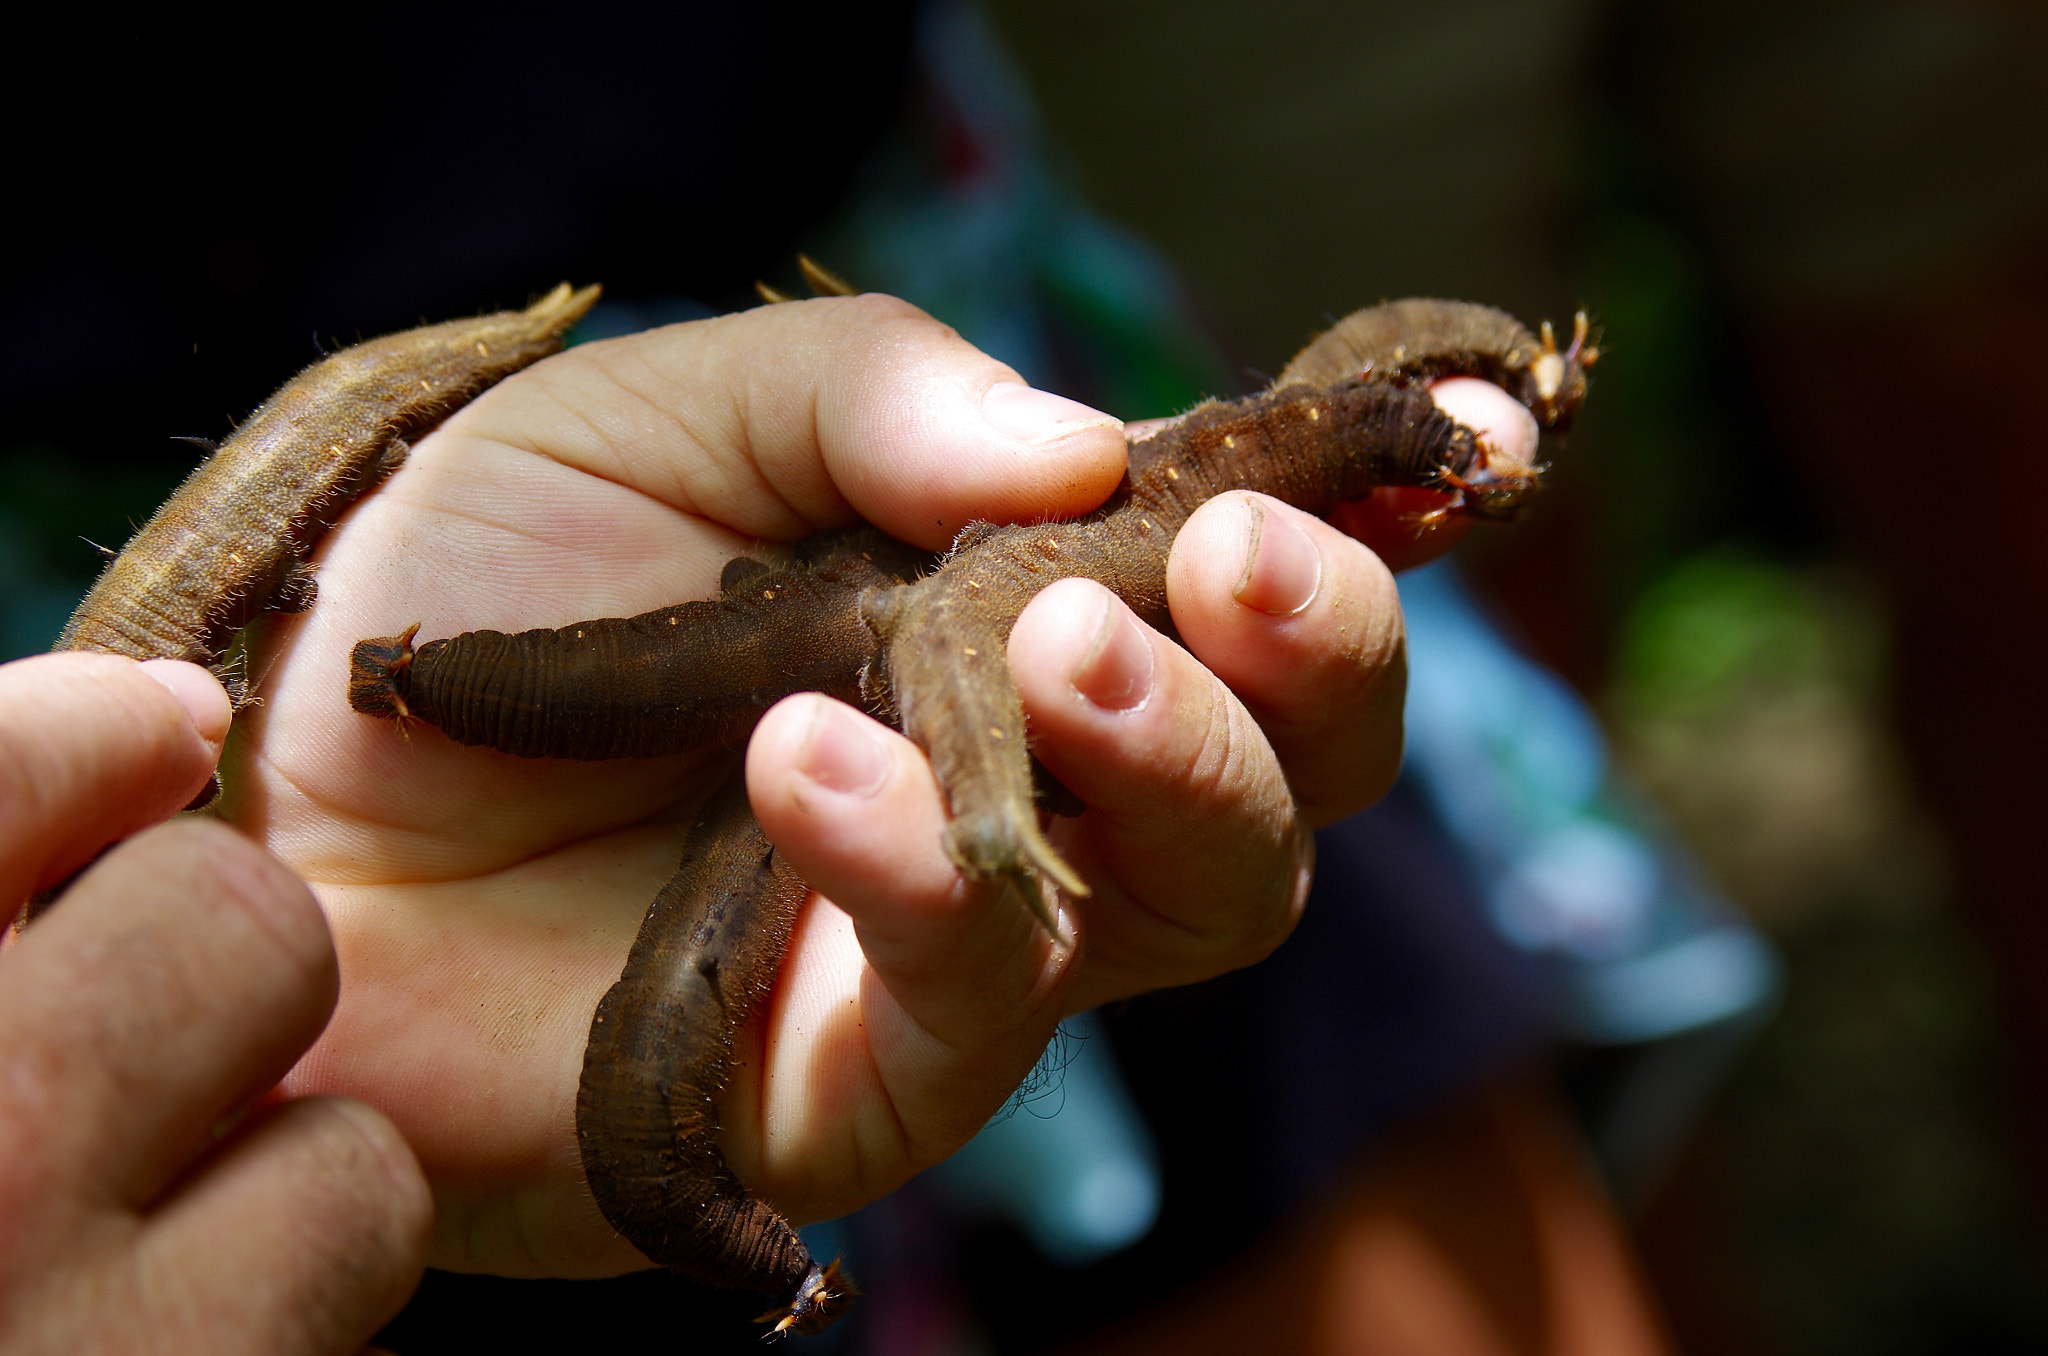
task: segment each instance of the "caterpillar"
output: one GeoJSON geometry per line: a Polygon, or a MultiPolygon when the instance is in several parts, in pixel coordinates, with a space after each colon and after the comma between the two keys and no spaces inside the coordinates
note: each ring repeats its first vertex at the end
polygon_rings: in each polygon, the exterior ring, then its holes
{"type": "MultiPolygon", "coordinates": [[[[299,612],[311,607],[318,591],[307,555],[339,514],[403,462],[411,440],[497,382],[558,349],[567,330],[596,303],[601,289],[562,284],[528,308],[419,328],[351,346],[316,363],[282,387],[197,467],[106,565],[51,649],[107,652],[140,659],[173,658],[202,664],[218,677],[238,709],[249,699],[246,680],[226,658],[236,633],[263,611],[299,612]]],[[[63,884],[32,898],[20,922],[29,921],[62,895],[63,884]]],[[[216,774],[187,808],[203,808],[220,794],[216,774]]]]}
{"type": "MultiPolygon", "coordinates": [[[[1433,403],[1426,382],[1455,374],[1490,379],[1525,404],[1546,431],[1570,425],[1597,353],[1582,312],[1563,350],[1547,324],[1534,334],[1503,312],[1466,303],[1411,299],[1350,315],[1303,350],[1268,390],[1235,402],[1207,402],[1132,449],[1125,480],[1096,512],[1065,523],[969,525],[937,563],[870,531],[808,542],[786,570],[738,559],[727,566],[718,600],[513,635],[478,631],[413,647],[415,631],[357,644],[351,657],[350,704],[364,714],[437,723],[455,739],[529,756],[603,758],[736,744],[766,705],[793,690],[825,690],[893,715],[930,758],[951,810],[944,848],[969,877],[1013,879],[1049,928],[1048,885],[1085,895],[1088,887],[1042,835],[1023,714],[1004,656],[1010,625],[1037,591],[1060,577],[1088,576],[1112,588],[1147,622],[1167,628],[1166,562],[1175,534],[1199,504],[1227,489],[1257,489],[1316,513],[1385,485],[1443,491],[1446,511],[1494,521],[1514,518],[1541,483],[1541,466],[1502,459],[1433,403]]],[[[802,889],[761,834],[736,779],[718,793],[691,832],[681,870],[648,912],[624,971],[592,1019],[576,1118],[586,1175],[604,1216],[650,1258],[704,1281],[775,1294],[775,1330],[819,1331],[851,1300],[838,1272],[811,1259],[787,1221],[746,1192],[718,1151],[716,1106],[734,1034],[774,975],[802,889]]]]}
{"type": "Polygon", "coordinates": [[[240,703],[247,694],[222,662],[235,633],[263,611],[300,611],[312,606],[317,590],[306,554],[338,514],[402,463],[411,438],[436,424],[492,384],[559,349],[563,334],[597,302],[597,286],[574,290],[565,282],[528,308],[410,330],[350,347],[321,360],[282,387],[193,472],[108,564],[66,624],[53,648],[188,660],[214,669],[240,703]]]}

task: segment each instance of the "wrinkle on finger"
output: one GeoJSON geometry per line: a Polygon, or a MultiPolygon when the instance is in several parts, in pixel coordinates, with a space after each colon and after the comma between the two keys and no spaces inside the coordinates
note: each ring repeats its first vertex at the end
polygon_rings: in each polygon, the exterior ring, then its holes
{"type": "Polygon", "coordinates": [[[119,1208],[152,1198],[222,1117],[277,1081],[323,1025],[338,993],[338,975],[323,919],[307,888],[273,859],[222,825],[196,820],[158,827],[126,843],[83,877],[59,907],[31,928],[5,958],[9,1002],[0,1014],[0,1081],[11,1093],[0,1105],[13,1113],[0,1128],[14,1159],[26,1154],[42,1164],[50,1192],[119,1208]],[[33,1133],[36,1125],[66,1127],[61,1137],[33,1133]]]}

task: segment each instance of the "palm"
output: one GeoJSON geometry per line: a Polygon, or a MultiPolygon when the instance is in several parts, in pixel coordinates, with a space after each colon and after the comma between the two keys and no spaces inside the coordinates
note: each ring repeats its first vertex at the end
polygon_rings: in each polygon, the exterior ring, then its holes
{"type": "MultiPolygon", "coordinates": [[[[422,442],[405,470],[331,537],[319,570],[320,606],[308,616],[278,624],[250,660],[259,705],[244,713],[224,769],[226,811],[314,884],[326,905],[342,960],[345,992],[334,1023],[292,1077],[291,1091],[349,1091],[386,1110],[411,1140],[441,1190],[443,1246],[463,1207],[510,1207],[532,1239],[495,1236],[510,1217],[482,1219],[480,1255],[438,1260],[506,1269],[535,1238],[568,1253],[536,1260],[542,1270],[616,1270],[633,1256],[608,1238],[578,1181],[571,1117],[588,1015],[618,968],[647,903],[675,863],[685,815],[727,759],[663,758],[596,764],[521,759],[453,744],[432,730],[404,740],[392,726],[353,714],[343,700],[347,654],[354,641],[423,621],[425,637],[484,627],[510,630],[634,612],[707,593],[741,537],[616,483],[452,428],[422,442]]],[[[829,1184],[777,1169],[791,1155],[760,1152],[751,1061],[729,1101],[728,1149],[743,1174],[796,1207],[835,1196],[829,1184]]],[[[817,944],[807,970],[829,972],[812,997],[845,996],[858,975],[858,953],[817,944]]],[[[818,1041],[824,1022],[799,1023],[818,1041]]]]}
{"type": "MultiPolygon", "coordinates": [[[[723,563],[752,540],[793,540],[862,515],[929,548],[976,516],[1019,521],[1086,511],[1122,474],[1123,439],[1099,414],[1029,443],[992,426],[983,400],[1015,376],[902,302],[865,296],[782,306],[570,351],[513,378],[460,412],[326,540],[314,612],[276,623],[251,646],[256,706],[241,713],[224,767],[225,810],[321,892],[341,957],[343,993],[335,1021],[286,1082],[292,1092],[350,1092],[386,1111],[413,1144],[437,1190],[436,1265],[517,1274],[593,1275],[630,1268],[638,1258],[599,1218],[579,1170],[572,1110],[587,1025],[657,888],[676,864],[688,814],[730,763],[724,756],[579,763],[517,759],[356,715],[344,701],[350,647],[420,621],[423,637],[565,624],[709,595],[723,563]]],[[[961,1144],[1023,1076],[1065,1010],[1250,964],[1284,937],[1306,892],[1305,820],[1347,814],[1386,785],[1399,758],[1399,606],[1380,560],[1327,526],[1269,501],[1266,510],[1314,539],[1322,584],[1304,611],[1269,615],[1237,602],[1247,510],[1218,497],[1183,528],[1170,573],[1176,625],[1211,668],[1149,631],[1138,643],[1156,669],[1144,704],[1101,708],[1072,686],[1121,608],[1092,585],[1051,587],[1021,617],[1010,656],[1040,754],[1092,810],[1060,827],[1058,846],[1096,891],[1069,906],[1082,946],[1056,947],[1019,907],[993,907],[939,852],[944,803],[926,762],[898,738],[876,734],[888,777],[860,799],[820,790],[799,752],[825,709],[798,699],[768,716],[752,745],[749,786],[763,822],[810,880],[826,883],[848,912],[814,898],[799,922],[772,1001],[741,1034],[737,1075],[722,1102],[722,1145],[742,1180],[801,1221],[867,1201],[961,1144]]],[[[1056,403],[1033,417],[1061,422],[1079,408],[1056,403]]]]}

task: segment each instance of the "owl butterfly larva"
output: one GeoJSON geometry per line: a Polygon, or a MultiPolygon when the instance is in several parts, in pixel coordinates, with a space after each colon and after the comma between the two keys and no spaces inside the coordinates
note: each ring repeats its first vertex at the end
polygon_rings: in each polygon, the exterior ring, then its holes
{"type": "MultiPolygon", "coordinates": [[[[413,632],[355,646],[348,699],[360,713],[435,723],[456,740],[528,756],[600,758],[737,744],[766,705],[795,690],[824,690],[891,714],[929,755],[952,812],[944,847],[966,875],[1015,879],[1050,927],[1046,886],[1088,892],[1041,832],[1022,709],[1004,658],[1010,626],[1037,591],[1061,577],[1086,576],[1111,587],[1149,624],[1167,626],[1165,574],[1173,537],[1198,505],[1224,490],[1257,489],[1317,514],[1385,485],[1442,491],[1445,512],[1506,520],[1539,488],[1541,467],[1499,455],[1435,405],[1426,383],[1450,375],[1488,379],[1522,402],[1545,430],[1565,428],[1585,395],[1585,370],[1597,357],[1582,313],[1566,348],[1494,309],[1454,302],[1411,299],[1350,315],[1297,356],[1268,391],[1237,401],[1206,403],[1132,448],[1125,480],[1097,511],[1071,522],[969,526],[938,562],[869,531],[813,539],[784,570],[738,559],[727,566],[718,600],[513,635],[476,631],[413,647],[413,632]]],[[[755,824],[736,773],[692,828],[681,870],[651,906],[621,977],[597,1007],[586,1052],[576,1114],[586,1176],[605,1216],[649,1258],[704,1281],[777,1295],[776,1328],[815,1332],[849,1300],[833,1269],[816,1264],[788,1224],[733,1177],[719,1149],[716,1099],[728,1075],[734,1034],[774,978],[803,889],[755,824]]]]}
{"type": "Polygon", "coordinates": [[[410,330],[344,349],[318,362],[280,389],[200,465],[105,568],[52,647],[188,660],[217,669],[236,632],[259,612],[304,610],[316,593],[305,555],[336,515],[403,461],[409,439],[428,429],[496,382],[559,349],[563,334],[597,302],[598,287],[573,290],[565,282],[529,308],[410,330]]]}
{"type": "MultiPolygon", "coordinates": [[[[495,383],[559,349],[564,333],[597,302],[599,287],[573,289],[565,282],[528,308],[410,330],[353,346],[324,358],[279,389],[191,474],[105,567],[52,648],[185,660],[210,667],[239,707],[250,698],[243,676],[226,658],[237,632],[262,612],[299,612],[311,606],[317,590],[307,555],[339,513],[403,462],[409,442],[495,383]]],[[[31,899],[24,923],[62,891],[60,887],[31,899]]],[[[215,778],[193,803],[202,806],[219,794],[215,778]]]]}

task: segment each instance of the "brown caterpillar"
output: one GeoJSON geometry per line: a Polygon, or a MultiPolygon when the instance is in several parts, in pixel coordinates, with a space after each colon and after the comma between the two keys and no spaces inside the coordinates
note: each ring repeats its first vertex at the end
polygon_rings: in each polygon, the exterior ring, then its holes
{"type": "MultiPolygon", "coordinates": [[[[489,386],[559,349],[563,334],[595,304],[601,289],[562,284],[529,308],[410,330],[347,348],[313,365],[276,392],[187,478],[104,569],[51,648],[192,661],[212,669],[239,708],[249,698],[244,678],[224,659],[236,633],[263,611],[305,611],[318,591],[306,556],[339,513],[403,462],[411,438],[435,425],[489,386]]],[[[23,924],[63,893],[61,885],[34,897],[22,917],[23,924]]],[[[220,793],[215,776],[187,808],[202,808],[220,793]]]]}
{"type": "Polygon", "coordinates": [[[769,1316],[778,1331],[816,1332],[831,1323],[852,1299],[833,1266],[819,1267],[785,1219],[750,1194],[727,1165],[718,1142],[716,1098],[729,1076],[734,1033],[771,986],[807,888],[773,849],[749,808],[743,775],[736,770],[704,806],[687,839],[682,867],[657,896],[636,938],[621,979],[606,992],[594,1012],[576,1104],[583,1167],[607,1219],[651,1259],[711,1285],[766,1291],[786,1298],[769,1316]]]}
{"type": "MultiPolygon", "coordinates": [[[[531,756],[605,757],[703,747],[736,740],[776,697],[811,687],[895,708],[905,731],[928,751],[952,812],[944,846],[966,874],[1015,878],[1049,927],[1039,877],[1082,895],[1087,887],[1043,839],[1034,803],[1024,718],[1004,657],[1010,625],[1040,587],[1082,574],[1114,588],[1147,622],[1166,627],[1165,566],[1174,536],[1198,504],[1226,489],[1258,489],[1316,513],[1385,484],[1444,490],[1449,510],[1484,519],[1510,519],[1540,484],[1540,466],[1493,463],[1474,433],[1439,411],[1422,382],[1445,375],[1479,375],[1508,389],[1549,430],[1566,426],[1579,405],[1594,357],[1583,313],[1565,351],[1497,310],[1453,302],[1407,300],[1356,313],[1308,346],[1269,391],[1235,402],[1206,404],[1132,449],[1127,477],[1103,507],[1077,521],[1020,526],[972,524],[931,574],[906,583],[915,555],[881,558],[834,538],[779,572],[742,560],[728,566],[720,600],[513,636],[481,631],[411,649],[411,633],[354,647],[349,700],[364,713],[446,721],[454,738],[531,756]],[[726,636],[768,629],[737,658],[717,648],[726,636]],[[809,649],[817,661],[800,674],[769,657],[809,649]]],[[[718,1148],[716,1107],[734,1032],[774,973],[802,886],[782,871],[733,781],[693,828],[682,870],[649,911],[624,972],[594,1017],[577,1104],[585,1172],[605,1217],[648,1256],[698,1279],[783,1295],[776,1329],[822,1329],[848,1302],[831,1268],[818,1267],[788,1224],[734,1179],[718,1148]]]]}
{"type": "Polygon", "coordinates": [[[305,556],[336,515],[403,461],[408,439],[426,430],[494,383],[558,349],[564,332],[596,303],[598,287],[573,290],[565,282],[529,308],[416,329],[350,347],[309,367],[278,391],[188,478],[105,568],[52,647],[188,660],[213,668],[239,702],[247,695],[221,662],[236,632],[262,611],[299,611],[311,606],[317,590],[305,556]]]}
{"type": "Polygon", "coordinates": [[[847,701],[861,701],[859,675],[871,659],[876,640],[858,617],[858,596],[869,586],[907,581],[932,563],[932,556],[868,528],[816,537],[798,547],[796,567],[778,571],[743,556],[726,564],[716,600],[680,604],[630,618],[612,618],[510,634],[482,630],[412,648],[413,630],[386,641],[361,641],[352,655],[349,703],[361,713],[424,721],[460,743],[491,747],[523,756],[598,759],[678,753],[740,744],[768,705],[795,691],[823,691],[847,701]]]}

